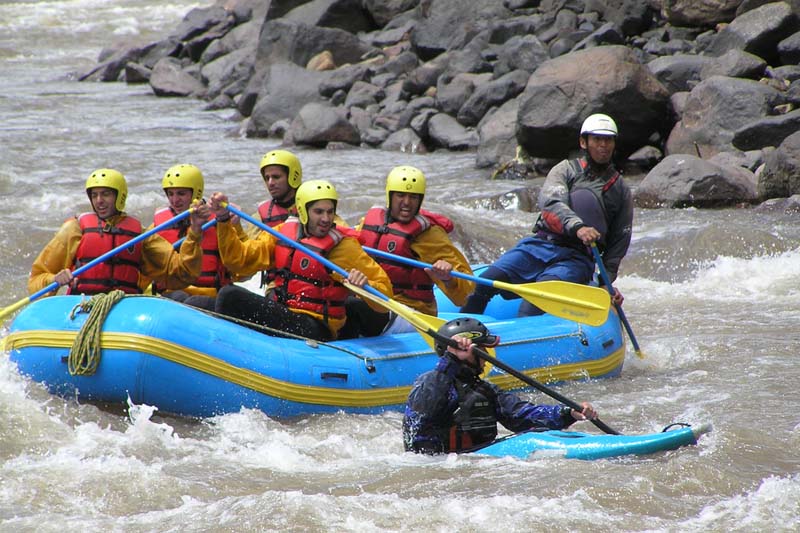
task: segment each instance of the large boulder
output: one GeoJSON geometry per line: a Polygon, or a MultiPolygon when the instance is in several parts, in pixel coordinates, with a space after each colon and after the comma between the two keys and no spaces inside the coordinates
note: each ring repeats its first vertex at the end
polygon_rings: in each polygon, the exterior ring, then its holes
{"type": "Polygon", "coordinates": [[[268,75],[270,66],[279,63],[290,63],[305,67],[314,56],[326,50],[330,52],[336,65],[359,62],[365,54],[376,49],[363,43],[354,35],[339,29],[315,27],[283,19],[267,21],[262,27],[257,48],[254,72],[239,104],[239,111],[246,116],[250,114],[264,84],[264,78],[268,75]]]}
{"type": "Polygon", "coordinates": [[[576,146],[582,121],[592,113],[603,112],[613,116],[621,132],[616,148],[623,158],[642,146],[652,137],[663,137],[671,125],[669,92],[631,50],[622,46],[604,46],[570,53],[545,62],[532,74],[524,91],[520,96],[520,107],[517,122],[517,141],[531,157],[564,158],[576,146]]]}
{"type": "Polygon", "coordinates": [[[716,164],[691,155],[673,155],[667,157],[657,164],[645,177],[636,190],[636,204],[642,207],[685,207],[689,206],[704,207],[717,207],[754,202],[756,198],[756,179],[752,172],[740,166],[731,166],[716,164]]]}
{"type": "Polygon", "coordinates": [[[720,22],[727,22],[734,19],[741,0],[661,0],[661,13],[669,23],[675,26],[702,26],[709,27],[720,22]]]}
{"type": "Polygon", "coordinates": [[[519,107],[518,98],[513,98],[495,110],[487,114],[478,126],[479,144],[476,156],[476,167],[480,168],[489,167],[503,163],[515,157],[516,152],[515,121],[519,107]]]}
{"type": "Polygon", "coordinates": [[[718,33],[706,51],[709,55],[721,55],[730,50],[736,49],[751,53],[762,58],[771,64],[779,64],[778,43],[798,30],[798,17],[786,2],[774,2],[757,8],[737,16],[728,26],[718,33]]]}
{"type": "Polygon", "coordinates": [[[738,130],[771,113],[774,107],[784,101],[781,92],[765,84],[750,80],[718,76],[714,76],[697,85],[691,92],[685,103],[680,121],[676,124],[669,136],[666,146],[666,154],[686,154],[699,155],[704,158],[709,158],[719,152],[734,150],[733,137],[738,130]]]}
{"type": "Polygon", "coordinates": [[[297,144],[308,145],[316,147],[324,147],[329,143],[345,143],[357,146],[360,142],[360,136],[358,131],[347,119],[345,109],[333,107],[325,103],[313,102],[304,106],[293,120],[287,133],[287,137],[297,144]]]}
{"type": "Polygon", "coordinates": [[[205,93],[205,86],[200,80],[185,70],[180,60],[170,57],[166,57],[157,62],[150,76],[149,83],[155,95],[160,96],[191,96],[202,97],[205,93]]]}
{"type": "Polygon", "coordinates": [[[511,17],[512,13],[497,0],[427,0],[416,7],[420,20],[411,33],[411,42],[418,55],[424,62],[452,48],[461,48],[473,38],[480,30],[485,29],[494,21],[511,17]]]}
{"type": "Polygon", "coordinates": [[[777,149],[768,154],[765,160],[764,167],[759,177],[758,188],[758,195],[762,200],[780,197],[787,197],[800,193],[800,130],[787,137],[777,149]]]}
{"type": "Polygon", "coordinates": [[[320,84],[330,76],[329,72],[312,71],[290,63],[279,63],[270,66],[263,79],[264,83],[261,89],[246,130],[247,135],[253,137],[264,137],[269,135],[270,126],[279,119],[292,119],[307,103],[322,101],[319,89],[320,84]]]}
{"type": "Polygon", "coordinates": [[[766,146],[778,146],[790,135],[800,130],[800,110],[795,110],[788,113],[774,116],[764,117],[742,127],[735,132],[732,141],[733,145],[742,150],[748,150],[757,149],[766,146]]]}
{"type": "Polygon", "coordinates": [[[285,19],[299,22],[307,25],[341,29],[354,34],[361,32],[368,32],[376,29],[376,25],[370,13],[363,5],[362,0],[312,0],[293,9],[285,15],[285,19]]]}

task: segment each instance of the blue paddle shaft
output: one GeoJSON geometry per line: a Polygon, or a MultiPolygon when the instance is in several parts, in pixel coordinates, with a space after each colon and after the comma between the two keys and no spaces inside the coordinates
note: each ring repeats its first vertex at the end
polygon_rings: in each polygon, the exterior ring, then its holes
{"type": "MultiPolygon", "coordinates": [[[[73,277],[77,276],[112,257],[121,251],[134,245],[177,222],[187,217],[192,213],[190,209],[141,234],[94,259],[88,263],[76,269],[72,273],[73,277]]],[[[31,302],[48,293],[59,288],[59,284],[54,281],[51,284],[31,295],[28,300],[31,302]]]]}
{"type": "MultiPolygon", "coordinates": [[[[203,232],[209,228],[215,226],[217,222],[216,218],[207,222],[202,225],[201,230],[203,232]]],[[[185,240],[187,238],[184,236],[176,241],[173,245],[173,248],[177,250],[185,240]]]]}
{"type": "MultiPolygon", "coordinates": [[[[300,243],[288,237],[235,207],[227,203],[226,208],[231,212],[250,223],[308,255],[321,263],[329,269],[338,273],[346,279],[349,273],[342,268],[300,243]]],[[[389,301],[388,297],[373,287],[367,284],[363,288],[368,292],[384,301],[389,301]]]]}
{"type": "MultiPolygon", "coordinates": [[[[400,256],[376,249],[364,246],[363,249],[370,255],[391,261],[404,263],[410,266],[421,268],[432,268],[431,264],[426,263],[410,258],[404,256],[400,256]]],[[[493,281],[488,279],[477,276],[471,275],[454,270],[450,271],[451,276],[472,281],[476,283],[491,286],[493,286],[493,281]]]]}
{"type": "MultiPolygon", "coordinates": [[[[592,244],[591,248],[602,280],[613,299],[614,294],[614,290],[612,286],[603,262],[596,244],[592,244]]],[[[615,304],[616,309],[637,354],[640,350],[639,346],[631,327],[620,304],[619,305],[615,304]]]]}

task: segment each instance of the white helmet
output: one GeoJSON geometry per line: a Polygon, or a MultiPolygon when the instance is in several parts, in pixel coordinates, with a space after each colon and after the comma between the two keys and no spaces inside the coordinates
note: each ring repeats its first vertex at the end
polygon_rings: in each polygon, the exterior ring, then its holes
{"type": "Polygon", "coordinates": [[[595,135],[618,136],[618,129],[616,124],[610,116],[603,114],[593,114],[586,118],[582,125],[580,133],[581,136],[591,134],[595,135]]]}

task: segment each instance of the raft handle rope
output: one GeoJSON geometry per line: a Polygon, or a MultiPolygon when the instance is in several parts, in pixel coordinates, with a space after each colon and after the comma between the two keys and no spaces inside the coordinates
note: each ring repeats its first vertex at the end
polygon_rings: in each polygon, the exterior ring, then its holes
{"type": "Polygon", "coordinates": [[[321,345],[337,350],[362,360],[369,373],[374,373],[376,369],[373,363],[374,359],[369,357],[364,356],[352,350],[323,341],[320,341],[307,337],[238,318],[226,315],[205,309],[197,308],[204,313],[240,325],[271,336],[281,337],[304,341],[306,345],[312,348],[317,348],[321,345]]]}
{"type": "Polygon", "coordinates": [[[70,314],[70,319],[74,320],[76,314],[80,312],[89,312],[89,316],[77,334],[69,353],[68,362],[68,368],[70,375],[85,375],[89,376],[95,373],[100,361],[102,348],[101,343],[101,333],[103,324],[112,307],[126,295],[122,290],[113,290],[112,292],[93,295],[89,300],[83,300],[73,308],[70,314]]]}

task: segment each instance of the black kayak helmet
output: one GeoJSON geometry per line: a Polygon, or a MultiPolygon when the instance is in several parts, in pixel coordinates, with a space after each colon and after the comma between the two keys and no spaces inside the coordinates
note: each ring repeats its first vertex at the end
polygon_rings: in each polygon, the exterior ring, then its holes
{"type": "MultiPolygon", "coordinates": [[[[499,342],[499,338],[495,335],[490,334],[488,328],[481,322],[476,319],[468,317],[453,319],[440,326],[438,333],[448,339],[457,334],[471,339],[473,343],[480,346],[489,347],[495,346],[499,342]]],[[[444,356],[448,345],[437,339],[435,345],[436,351],[439,356],[444,356]]]]}

